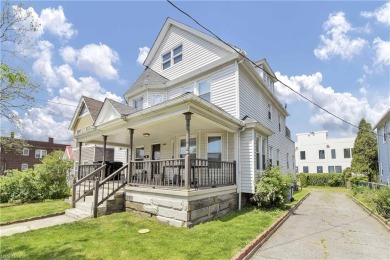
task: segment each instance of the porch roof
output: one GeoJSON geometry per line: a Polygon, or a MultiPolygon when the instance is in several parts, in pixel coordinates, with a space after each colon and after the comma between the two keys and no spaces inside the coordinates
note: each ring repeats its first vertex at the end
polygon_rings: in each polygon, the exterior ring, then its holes
{"type": "MultiPolygon", "coordinates": [[[[126,115],[120,117],[97,125],[91,130],[74,136],[80,142],[100,144],[103,142],[102,134],[108,136],[107,143],[109,145],[126,147],[129,143],[129,133],[128,129],[134,129],[134,140],[144,140],[143,133],[148,133],[150,137],[147,142],[158,141],[164,139],[168,139],[174,136],[181,135],[185,136],[185,118],[183,114],[188,112],[192,113],[191,126],[191,132],[202,130],[211,131],[217,129],[223,130],[231,132],[236,132],[245,126],[245,122],[234,117],[222,109],[200,98],[192,93],[186,93],[176,98],[168,100],[152,107],[126,115]]],[[[138,141],[135,141],[136,146],[138,141]]]]}

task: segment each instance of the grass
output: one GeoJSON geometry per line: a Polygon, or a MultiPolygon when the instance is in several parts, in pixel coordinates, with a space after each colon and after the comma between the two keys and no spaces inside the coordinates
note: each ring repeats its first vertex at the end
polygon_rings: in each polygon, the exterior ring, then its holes
{"type": "MultiPolygon", "coordinates": [[[[119,213],[94,219],[90,219],[49,228],[22,233],[2,238],[1,245],[2,255],[11,255],[16,258],[45,259],[165,259],[229,259],[284,214],[287,211],[278,209],[268,210],[260,210],[249,206],[240,211],[232,212],[213,221],[201,224],[189,229],[173,227],[159,223],[154,219],[142,217],[135,213],[119,213]],[[150,229],[150,233],[139,234],[138,230],[146,228],[150,229]]],[[[302,197],[308,192],[304,190],[297,193],[296,204],[298,196],[302,197]]]]}
{"type": "Polygon", "coordinates": [[[358,192],[354,192],[354,191],[352,188],[349,192],[349,196],[350,195],[362,203],[371,210],[376,213],[379,214],[377,210],[376,206],[374,202],[375,193],[371,190],[369,188],[359,187],[358,190],[358,192]]]}
{"type": "Polygon", "coordinates": [[[55,200],[51,201],[48,201],[36,203],[26,204],[2,204],[0,207],[0,223],[8,222],[13,221],[42,216],[50,214],[62,212],[71,207],[69,203],[68,203],[63,200],[55,200]]]}

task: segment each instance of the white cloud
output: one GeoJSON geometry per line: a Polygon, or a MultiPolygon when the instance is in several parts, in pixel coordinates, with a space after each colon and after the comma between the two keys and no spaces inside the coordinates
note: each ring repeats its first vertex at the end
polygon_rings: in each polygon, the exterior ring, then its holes
{"type": "Polygon", "coordinates": [[[45,84],[49,90],[53,87],[57,86],[58,84],[58,80],[55,72],[52,66],[52,54],[53,44],[48,41],[39,41],[37,47],[37,52],[36,56],[38,57],[36,61],[33,64],[32,68],[34,72],[35,73],[41,75],[45,84]]]}
{"type": "MultiPolygon", "coordinates": [[[[357,98],[350,93],[346,92],[343,93],[335,92],[333,88],[323,86],[322,83],[323,76],[320,72],[310,75],[293,76],[289,77],[276,72],[276,75],[281,81],[290,86],[306,97],[330,112],[357,126],[360,120],[363,116],[369,123],[374,124],[387,109],[390,102],[390,96],[383,98],[378,98],[371,106],[365,95],[361,98],[357,98]]],[[[337,130],[342,132],[346,135],[356,131],[356,129],[344,123],[340,120],[311,104],[310,105],[310,113],[311,111],[310,123],[316,125],[321,125],[324,129],[331,130],[337,130]]],[[[303,101],[303,99],[279,83],[275,84],[277,96],[282,100],[289,103],[297,101],[303,101]]],[[[367,90],[364,88],[363,92],[367,90]]]]}
{"type": "Polygon", "coordinates": [[[384,4],[384,5],[379,8],[378,8],[373,12],[365,11],[361,12],[361,15],[364,17],[369,18],[373,17],[380,23],[382,23],[389,26],[390,24],[390,2],[388,2],[384,4]]]}
{"type": "Polygon", "coordinates": [[[60,54],[63,59],[66,63],[70,63],[71,64],[75,63],[77,54],[77,51],[73,48],[69,46],[63,47],[65,48],[60,49],[60,54]]]}
{"type": "Polygon", "coordinates": [[[59,9],[51,8],[47,8],[42,10],[40,16],[41,22],[44,28],[44,30],[49,32],[61,38],[69,39],[77,33],[77,31],[73,28],[73,24],[67,22],[67,18],[65,16],[62,5],[57,8],[59,9]]]}
{"type": "Polygon", "coordinates": [[[390,65],[390,41],[384,41],[379,38],[375,38],[373,42],[373,47],[375,51],[376,55],[374,61],[374,65],[382,66],[386,65],[390,65]]]}
{"type": "Polygon", "coordinates": [[[106,45],[101,43],[99,44],[89,44],[78,50],[68,46],[60,50],[60,54],[64,61],[71,64],[75,64],[78,69],[91,72],[101,78],[110,79],[118,79],[118,71],[114,68],[113,64],[119,60],[119,56],[116,52],[106,45]]]}
{"type": "Polygon", "coordinates": [[[320,38],[321,42],[314,51],[316,57],[321,60],[327,60],[335,56],[339,56],[343,59],[348,60],[361,52],[363,48],[367,45],[367,41],[363,39],[358,37],[353,39],[350,32],[358,30],[357,28],[353,28],[349,22],[345,18],[345,14],[341,12],[329,14],[329,19],[325,22],[323,26],[326,34],[321,35],[320,38]]]}
{"type": "Polygon", "coordinates": [[[365,86],[361,86],[363,87],[359,88],[359,92],[363,95],[366,96],[367,94],[367,88],[365,86]]]}
{"type": "Polygon", "coordinates": [[[137,61],[138,64],[143,65],[144,62],[150,50],[148,47],[144,46],[144,47],[139,48],[139,52],[138,56],[137,61]]]}
{"type": "Polygon", "coordinates": [[[22,124],[23,134],[24,139],[41,140],[47,140],[48,137],[52,137],[56,140],[69,140],[69,144],[72,139],[73,135],[71,131],[67,130],[70,123],[70,120],[65,120],[59,121],[45,108],[33,108],[23,115],[20,120],[22,124]]]}

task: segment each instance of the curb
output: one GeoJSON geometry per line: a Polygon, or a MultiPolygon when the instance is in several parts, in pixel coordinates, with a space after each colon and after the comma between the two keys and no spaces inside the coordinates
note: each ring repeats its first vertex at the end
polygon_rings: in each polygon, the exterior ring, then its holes
{"type": "Polygon", "coordinates": [[[381,224],[390,232],[390,219],[388,220],[385,219],[381,216],[374,212],[370,209],[364,204],[352,196],[348,194],[348,198],[349,197],[359,206],[371,216],[375,219],[381,224]]]}
{"type": "Polygon", "coordinates": [[[233,257],[232,260],[236,260],[249,259],[272,235],[289,217],[298,207],[310,194],[310,192],[307,194],[296,204],[287,212],[282,216],[268,228],[268,229],[264,231],[253,240],[233,257]]]}
{"type": "Polygon", "coordinates": [[[41,216],[35,217],[24,219],[7,222],[4,222],[0,223],[0,226],[5,226],[14,224],[27,222],[37,220],[43,219],[51,217],[60,216],[58,215],[63,215],[66,213],[64,212],[58,212],[60,213],[55,213],[41,216]]]}

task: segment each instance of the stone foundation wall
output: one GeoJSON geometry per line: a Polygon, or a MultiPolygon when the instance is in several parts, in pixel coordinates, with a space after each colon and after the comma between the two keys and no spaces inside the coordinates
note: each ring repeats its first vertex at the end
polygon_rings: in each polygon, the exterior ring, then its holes
{"type": "Polygon", "coordinates": [[[126,211],[134,211],[147,216],[154,217],[161,222],[178,227],[190,227],[199,223],[208,221],[225,214],[230,211],[237,209],[238,201],[238,194],[230,190],[223,194],[210,194],[210,196],[202,196],[202,198],[197,198],[196,196],[182,197],[180,196],[176,197],[171,195],[161,194],[144,194],[137,192],[126,191],[126,202],[125,204],[126,211]]]}

